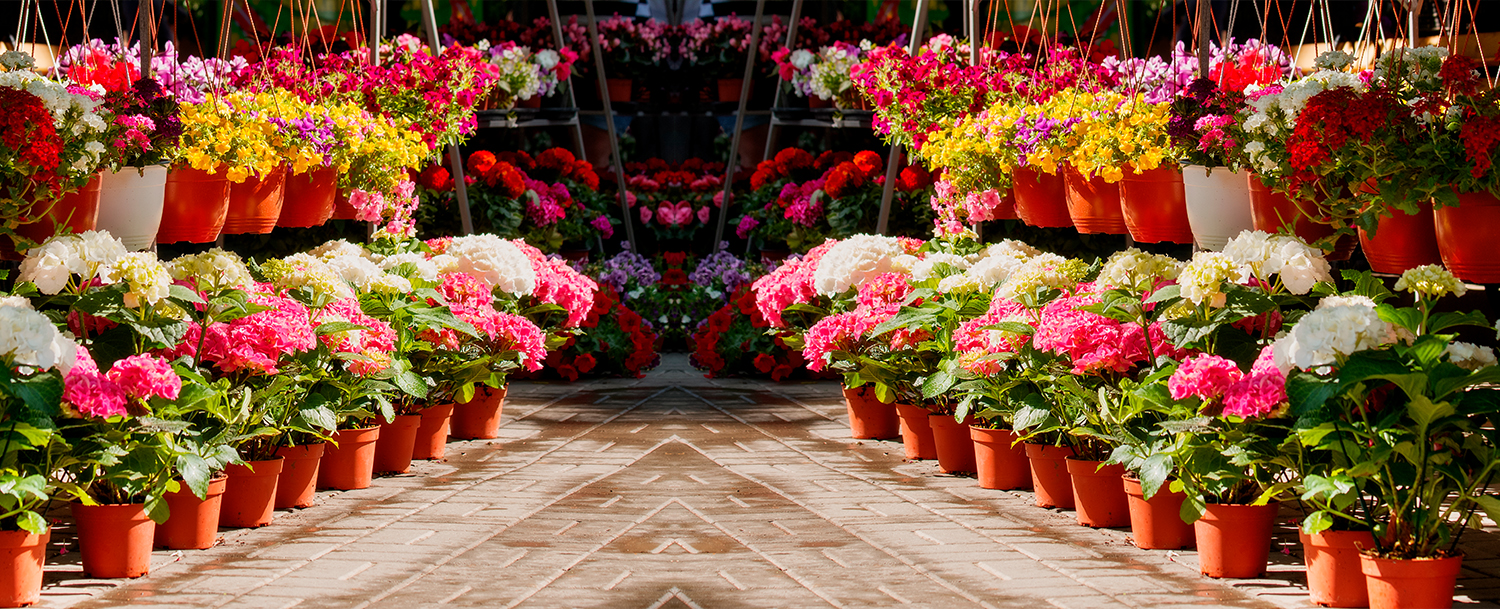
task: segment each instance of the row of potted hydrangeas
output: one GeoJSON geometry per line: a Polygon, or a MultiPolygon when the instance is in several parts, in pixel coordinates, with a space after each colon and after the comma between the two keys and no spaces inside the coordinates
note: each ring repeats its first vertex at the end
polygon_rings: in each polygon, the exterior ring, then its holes
{"type": "Polygon", "coordinates": [[[180,549],[212,547],[219,527],[259,527],[270,523],[275,509],[312,506],[315,488],[354,489],[368,487],[374,472],[406,472],[413,459],[441,459],[447,438],[496,438],[508,376],[518,370],[534,371],[593,314],[596,282],[523,242],[482,235],[428,241],[378,240],[367,247],[339,240],[282,258],[249,262],[220,248],[161,261],[152,252],[134,252],[105,231],[53,236],[25,253],[13,291],[0,299],[3,425],[7,437],[0,541],[25,558],[12,563],[18,572],[1,574],[4,607],[36,603],[50,525],[45,510],[50,501],[67,502],[77,525],[84,572],[95,577],[138,577],[147,573],[152,545],[180,549]]]}
{"type": "Polygon", "coordinates": [[[1294,235],[1246,231],[1228,240],[1220,252],[1199,252],[1187,261],[1127,248],[1099,261],[1063,257],[1011,240],[985,244],[966,236],[923,241],[867,234],[825,243],[754,282],[754,306],[781,341],[799,348],[809,370],[841,374],[854,438],[901,438],[909,459],[935,459],[943,472],[976,472],[982,488],[1034,490],[1038,506],[1075,510],[1080,526],[1133,528],[1136,546],[1155,549],[1197,548],[1202,572],[1211,577],[1252,578],[1263,574],[1280,505],[1300,501],[1305,517],[1300,523],[1313,601],[1328,606],[1425,607],[1450,605],[1461,556],[1456,545],[1464,531],[1500,514],[1500,499],[1487,488],[1500,461],[1495,382],[1500,373],[1492,348],[1457,340],[1459,334],[1492,333],[1495,326],[1479,312],[1440,312],[1439,299],[1464,293],[1465,285],[1440,265],[1408,269],[1390,287],[1367,272],[1343,271],[1337,279],[1322,251],[1294,235]]]}

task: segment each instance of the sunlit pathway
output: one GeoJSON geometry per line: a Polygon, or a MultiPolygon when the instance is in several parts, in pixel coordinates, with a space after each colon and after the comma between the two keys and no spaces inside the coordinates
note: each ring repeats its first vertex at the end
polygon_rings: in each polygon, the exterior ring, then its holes
{"type": "MultiPolygon", "coordinates": [[[[912,605],[937,607],[1306,606],[1293,556],[1277,555],[1272,579],[1226,584],[1198,577],[1192,553],[1144,552],[1129,546],[1126,532],[1081,529],[1070,515],[1031,507],[1029,493],[982,491],[969,479],[937,475],[933,464],[902,462],[899,443],[850,441],[835,385],[788,385],[706,380],[675,356],[646,379],[558,385],[513,384],[500,440],[451,444],[448,463],[420,463],[410,475],[379,479],[370,490],[323,494],[319,507],[283,514],[263,530],[228,532],[222,545],[203,552],[158,552],[152,575],[126,583],[78,579],[76,564],[53,567],[43,606],[350,607],[856,607],[912,605]]],[[[51,562],[68,563],[74,552],[51,562]]]]}

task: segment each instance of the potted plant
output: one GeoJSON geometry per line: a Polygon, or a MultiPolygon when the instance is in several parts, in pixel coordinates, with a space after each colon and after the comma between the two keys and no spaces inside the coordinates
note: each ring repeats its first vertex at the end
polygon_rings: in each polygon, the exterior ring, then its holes
{"type": "Polygon", "coordinates": [[[1431,139],[1419,146],[1415,154],[1439,156],[1418,174],[1406,177],[1423,181],[1423,187],[1436,189],[1434,200],[1437,244],[1445,266],[1463,280],[1479,283],[1500,282],[1500,269],[1482,253],[1493,235],[1482,227],[1492,226],[1500,209],[1500,180],[1493,168],[1495,143],[1488,138],[1500,125],[1500,94],[1480,85],[1485,81],[1478,73],[1476,60],[1463,55],[1452,55],[1445,60],[1439,74],[1451,103],[1441,122],[1430,126],[1431,139]]]}

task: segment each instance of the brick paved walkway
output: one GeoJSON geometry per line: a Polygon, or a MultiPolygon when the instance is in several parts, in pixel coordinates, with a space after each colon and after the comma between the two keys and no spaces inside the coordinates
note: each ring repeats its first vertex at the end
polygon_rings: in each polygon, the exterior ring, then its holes
{"type": "MultiPolygon", "coordinates": [[[[81,579],[74,551],[51,559],[43,606],[325,608],[465,606],[470,607],[858,607],[911,605],[933,607],[1037,607],[1306,606],[1298,556],[1277,554],[1268,580],[1218,582],[1197,576],[1193,554],[1140,551],[1129,544],[1128,532],[1089,530],[1074,525],[1072,514],[1033,508],[1030,493],[979,490],[969,478],[938,475],[934,463],[903,463],[899,442],[850,441],[837,388],[831,384],[784,385],[703,379],[677,355],[646,379],[559,385],[513,384],[500,440],[450,444],[447,463],[418,463],[410,475],[383,478],[364,491],[320,494],[320,506],[279,515],[269,528],[226,532],[221,546],[202,552],[158,552],[152,575],[130,582],[81,579]]],[[[1475,591],[1493,592],[1493,577],[1467,582],[1475,591]]],[[[1470,553],[1470,561],[1493,565],[1496,556],[1470,553]]]]}

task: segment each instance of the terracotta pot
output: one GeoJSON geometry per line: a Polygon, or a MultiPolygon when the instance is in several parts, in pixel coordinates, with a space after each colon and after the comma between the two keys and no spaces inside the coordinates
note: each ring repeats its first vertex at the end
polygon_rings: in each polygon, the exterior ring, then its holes
{"type": "Polygon", "coordinates": [[[0,607],[23,607],[39,602],[43,578],[43,569],[46,547],[50,539],[50,532],[37,534],[23,531],[0,531],[0,607]]]}
{"type": "Polygon", "coordinates": [[[205,549],[213,547],[216,543],[223,497],[227,487],[228,475],[221,473],[209,481],[204,498],[200,499],[183,483],[180,491],[164,495],[170,512],[167,522],[155,526],[154,541],[156,546],[175,550],[188,549],[205,549]]]}
{"type": "Polygon", "coordinates": [[[1488,284],[1500,283],[1500,260],[1495,259],[1495,248],[1500,239],[1500,199],[1486,192],[1458,194],[1460,206],[1435,208],[1436,238],[1444,265],[1458,277],[1468,282],[1488,284]]]}
{"type": "Polygon", "coordinates": [[[1069,457],[1065,462],[1072,486],[1077,520],[1080,525],[1095,528],[1110,528],[1125,527],[1130,524],[1129,502],[1120,481],[1125,472],[1124,467],[1118,464],[1102,465],[1102,462],[1080,460],[1069,457]]]}
{"type": "Polygon", "coordinates": [[[850,420],[851,437],[855,439],[887,439],[900,437],[900,424],[898,415],[893,405],[879,402],[872,387],[862,387],[854,389],[843,389],[847,412],[850,420]]]}
{"type": "Polygon", "coordinates": [[[1065,189],[1069,214],[1074,226],[1082,233],[1126,234],[1127,230],[1121,205],[1119,184],[1106,182],[1102,177],[1096,176],[1089,178],[1070,166],[1065,166],[1065,189]]]}
{"type": "Polygon", "coordinates": [[[1408,269],[1424,265],[1441,263],[1442,259],[1437,241],[1434,213],[1430,204],[1424,203],[1417,214],[1407,214],[1398,210],[1392,210],[1393,215],[1380,217],[1376,232],[1373,237],[1361,228],[1359,232],[1361,245],[1372,270],[1382,273],[1399,274],[1408,269]]]}
{"type": "Polygon", "coordinates": [[[945,473],[968,472],[976,471],[975,451],[973,439],[970,434],[968,421],[962,422],[955,421],[953,415],[932,413],[927,417],[931,429],[940,470],[945,473]]]}
{"type": "Polygon", "coordinates": [[[1206,176],[1204,166],[1188,165],[1182,168],[1187,213],[1196,244],[1201,248],[1216,251],[1222,250],[1228,241],[1244,231],[1253,229],[1253,221],[1249,199],[1248,172],[1232,172],[1222,167],[1213,168],[1206,176]]]}
{"type": "MultiPolygon", "coordinates": [[[[1249,174],[1248,181],[1254,229],[1274,234],[1284,232],[1283,227],[1292,226],[1292,234],[1311,244],[1334,234],[1334,227],[1316,222],[1312,218],[1322,216],[1317,201],[1302,199],[1294,200],[1265,186],[1258,175],[1249,174]]],[[[1337,240],[1334,251],[1325,256],[1328,260],[1341,261],[1349,259],[1357,243],[1353,235],[1346,235],[1337,240]]]]}
{"type": "Polygon", "coordinates": [[[78,540],[82,557],[82,570],[87,576],[97,578],[133,578],[145,575],[149,572],[155,524],[147,515],[144,504],[111,504],[90,506],[74,502],[70,507],[76,523],[78,540]]]}
{"type": "Polygon", "coordinates": [[[412,455],[412,459],[429,460],[439,460],[443,458],[450,427],[450,419],[454,409],[454,404],[448,403],[428,407],[421,412],[421,421],[414,440],[412,455]]]}
{"type": "Polygon", "coordinates": [[[978,483],[981,488],[1003,490],[1028,489],[1032,488],[1029,464],[1024,451],[1015,441],[1017,437],[1013,430],[970,427],[971,439],[974,445],[975,461],[978,483]]]}
{"type": "Polygon", "coordinates": [[[897,403],[896,407],[900,420],[900,431],[904,448],[904,457],[909,460],[916,460],[937,459],[937,454],[931,427],[928,420],[929,410],[920,406],[908,404],[897,403]]]}
{"type": "Polygon", "coordinates": [[[498,437],[498,430],[501,420],[504,401],[507,391],[504,387],[497,389],[486,387],[479,387],[470,402],[456,402],[452,413],[450,435],[455,438],[464,439],[486,439],[498,437]]]}
{"type": "Polygon", "coordinates": [[[628,102],[632,101],[633,86],[633,80],[629,79],[607,78],[607,91],[611,102],[628,102]]]}
{"type": "Polygon", "coordinates": [[[1266,571],[1274,523],[1279,507],[1278,502],[1262,506],[1215,504],[1206,505],[1205,515],[1193,524],[1200,562],[1200,570],[1204,575],[1215,578],[1257,578],[1266,571]]]}
{"type": "Polygon", "coordinates": [[[279,448],[277,454],[283,458],[283,465],[278,479],[274,505],[275,509],[305,508],[314,505],[317,479],[321,461],[328,446],[324,441],[313,444],[279,448]]]}
{"type": "Polygon", "coordinates": [[[1014,190],[1012,189],[1003,193],[1000,205],[993,210],[990,215],[990,220],[1016,220],[1020,219],[1016,208],[1014,190]]]}
{"type": "Polygon", "coordinates": [[[189,167],[173,167],[168,174],[165,188],[161,225],[156,236],[156,243],[167,244],[180,242],[205,243],[214,241],[220,233],[227,217],[231,184],[223,167],[213,174],[189,167]]]}
{"type": "Polygon", "coordinates": [[[160,166],[151,166],[142,169],[124,168],[115,172],[105,172],[102,179],[96,229],[106,231],[122,241],[128,250],[139,250],[147,248],[155,243],[163,211],[165,185],[168,173],[167,168],[160,166]]]}
{"type": "Polygon", "coordinates": [[[376,445],[374,471],[379,472],[406,473],[410,468],[415,441],[422,418],[418,413],[411,415],[398,415],[393,422],[381,423],[381,433],[376,445]]]}
{"type": "Polygon", "coordinates": [[[1454,589],[1463,559],[1462,555],[1445,558],[1429,558],[1406,560],[1379,558],[1360,554],[1361,567],[1365,577],[1370,609],[1383,609],[1447,608],[1452,606],[1454,589]]]}
{"type": "Polygon", "coordinates": [[[347,190],[343,188],[338,188],[337,191],[334,208],[331,219],[342,220],[353,220],[357,219],[357,211],[349,202],[348,198],[349,194],[347,190]]]}
{"type": "Polygon", "coordinates": [[[1304,559],[1307,567],[1306,576],[1311,601],[1315,604],[1328,607],[1367,607],[1369,603],[1365,576],[1361,568],[1360,550],[1374,548],[1373,535],[1367,531],[1326,531],[1312,536],[1299,531],[1299,536],[1304,547],[1304,559]]]}
{"type": "Polygon", "coordinates": [[[1025,452],[1028,457],[1036,502],[1039,507],[1052,508],[1074,509],[1075,503],[1072,486],[1065,460],[1074,454],[1071,448],[1024,443],[1025,452]]]}
{"type": "Polygon", "coordinates": [[[249,234],[266,234],[276,227],[282,211],[288,171],[283,167],[279,167],[264,176],[251,176],[241,183],[231,184],[228,209],[222,231],[226,235],[249,234]]]}
{"type": "Polygon", "coordinates": [[[1045,174],[1028,168],[1017,168],[1013,175],[1013,191],[1016,211],[1021,220],[1030,226],[1060,228],[1073,226],[1073,221],[1068,212],[1068,207],[1065,180],[1062,176],[1045,174]]]}
{"type": "Polygon", "coordinates": [[[334,434],[333,443],[326,448],[318,469],[317,484],[318,488],[328,488],[340,490],[352,490],[368,488],[373,478],[375,447],[380,431],[378,426],[364,429],[340,430],[334,434]]]}
{"type": "MultiPolygon", "coordinates": [[[[719,102],[736,102],[740,101],[744,83],[744,78],[722,78],[717,80],[717,98],[719,102]]],[[[754,84],[752,80],[750,91],[754,91],[754,84]]]]}
{"type": "Polygon", "coordinates": [[[1195,546],[1194,526],[1183,521],[1180,514],[1186,495],[1180,492],[1172,492],[1165,483],[1148,501],[1145,497],[1141,482],[1127,474],[1123,479],[1123,486],[1129,502],[1133,543],[1141,549],[1164,549],[1175,550],[1195,546]]]}
{"type": "Polygon", "coordinates": [[[50,204],[38,204],[34,209],[36,221],[15,227],[16,233],[38,243],[60,233],[65,226],[67,232],[75,234],[95,229],[98,214],[102,180],[102,174],[95,174],[81,189],[67,194],[50,204]]]}
{"type": "Polygon", "coordinates": [[[1142,242],[1154,243],[1158,242],[1193,243],[1193,238],[1188,218],[1181,170],[1175,166],[1164,166],[1137,174],[1131,169],[1126,170],[1119,186],[1124,221],[1133,239],[1142,242]]]}
{"type": "Polygon", "coordinates": [[[515,107],[534,109],[540,108],[541,104],[541,96],[535,95],[527,99],[519,100],[515,103],[515,107]]]}
{"type": "Polygon", "coordinates": [[[274,459],[248,462],[244,465],[230,465],[226,469],[229,478],[220,515],[220,526],[235,528],[256,528],[268,525],[272,520],[278,480],[284,464],[283,458],[278,457],[274,459]]]}

